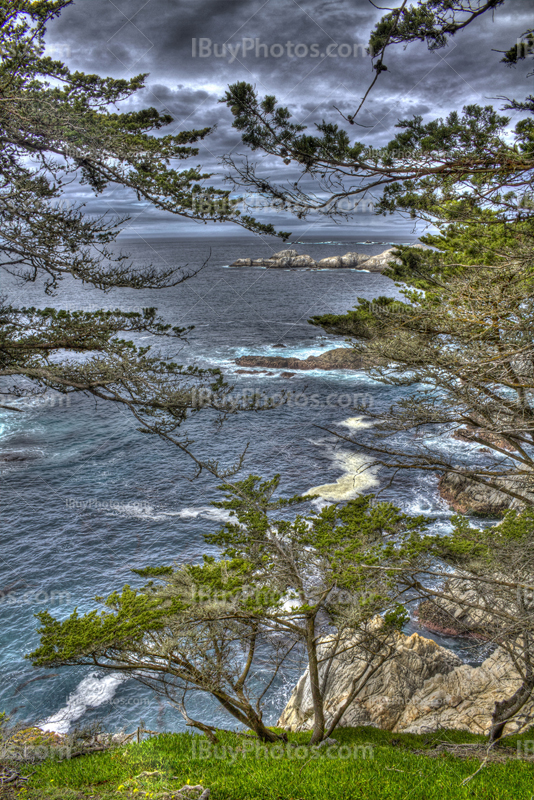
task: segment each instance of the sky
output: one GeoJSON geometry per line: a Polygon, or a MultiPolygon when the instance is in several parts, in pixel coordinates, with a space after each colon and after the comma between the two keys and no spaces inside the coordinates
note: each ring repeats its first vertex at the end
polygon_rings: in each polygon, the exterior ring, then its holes
{"type": "MultiPolygon", "coordinates": [[[[272,94],[292,111],[294,120],[312,128],[323,119],[345,125],[351,137],[380,148],[394,135],[396,121],[418,114],[428,121],[470,103],[500,107],[499,95],[523,99],[534,88],[525,68],[511,69],[500,63],[500,50],[508,50],[533,23],[532,0],[511,0],[456,34],[446,47],[431,53],[424,42],[390,48],[385,60],[388,70],[382,73],[359,118],[364,128],[347,127],[335,107],[345,114],[353,113],[373,77],[372,61],[365,51],[371,29],[383,13],[366,0],[124,0],[78,0],[47,28],[47,53],[66,62],[70,68],[124,79],[147,72],[146,87],[121,108],[125,110],[153,106],[172,115],[174,121],[164,133],[214,126],[214,130],[201,145],[197,162],[216,176],[209,183],[222,187],[225,169],[220,162],[221,154],[262,158],[242,145],[229,109],[219,102],[229,84],[239,81],[252,83],[261,95],[272,94]]],[[[83,187],[72,187],[71,200],[88,200],[87,210],[97,212],[107,209],[132,216],[125,235],[162,236],[235,235],[242,231],[231,224],[203,226],[154,210],[123,189],[111,188],[98,198],[88,197],[83,187]]],[[[377,218],[367,209],[359,208],[352,220],[335,227],[327,220],[298,221],[287,214],[258,211],[257,216],[279,228],[307,235],[365,236],[374,230],[392,229],[401,235],[412,227],[404,220],[377,218]]],[[[262,168],[281,179],[295,177],[290,168],[284,175],[283,165],[263,157],[262,168]]]]}

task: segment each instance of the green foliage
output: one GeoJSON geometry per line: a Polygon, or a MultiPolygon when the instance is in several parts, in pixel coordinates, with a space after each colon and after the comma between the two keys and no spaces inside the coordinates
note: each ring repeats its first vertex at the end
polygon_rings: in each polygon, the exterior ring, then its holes
{"type": "Polygon", "coordinates": [[[162,734],[144,742],[94,755],[58,762],[51,759],[27,769],[34,772],[26,788],[29,800],[76,800],[88,794],[100,800],[122,797],[171,795],[185,783],[209,787],[214,800],[317,800],[352,800],[356,793],[363,800],[373,800],[379,796],[401,800],[409,796],[415,800],[456,800],[460,798],[511,800],[530,796],[532,764],[516,756],[528,750],[532,732],[513,738],[501,747],[500,760],[488,764],[466,787],[460,784],[481,765],[473,750],[479,744],[478,757],[483,753],[483,737],[460,731],[444,731],[421,735],[392,733],[369,727],[339,729],[335,736],[340,748],[309,748],[309,734],[291,734],[288,747],[282,744],[254,746],[233,734],[220,734],[220,743],[211,749],[207,740],[188,734],[162,734]],[[442,745],[443,739],[452,746],[467,743],[471,756],[463,758],[450,754],[442,745]]]}
{"type": "MultiPolygon", "coordinates": [[[[217,532],[205,535],[205,542],[219,551],[219,557],[204,555],[202,562],[134,570],[149,582],[137,590],[128,586],[106,598],[103,609],[79,616],[76,610],[65,620],[54,619],[48,611],[39,613],[41,645],[27,657],[37,666],[54,667],[84,663],[125,672],[170,698],[193,689],[211,694],[241,723],[245,724],[265,740],[271,736],[261,721],[262,696],[268,691],[287,657],[295,648],[306,651],[311,670],[317,670],[317,654],[321,636],[331,637],[335,652],[344,636],[356,635],[372,640],[377,658],[390,657],[389,637],[406,622],[406,610],[395,593],[401,543],[425,532],[425,518],[407,516],[389,503],[375,503],[373,496],[356,498],[345,505],[330,505],[319,511],[309,510],[310,497],[278,497],[279,475],[267,481],[251,474],[246,480],[221,486],[226,499],[213,504],[230,512],[230,520],[217,532]],[[271,672],[257,671],[255,664],[269,652],[271,672]],[[292,508],[307,503],[307,513],[292,513],[292,508]],[[381,626],[376,624],[377,614],[384,614],[381,626]],[[339,638],[331,636],[334,626],[339,638]]],[[[324,734],[324,723],[319,722],[318,742],[324,734]]]]}
{"type": "Polygon", "coordinates": [[[119,286],[170,286],[177,281],[174,269],[158,275],[153,270],[137,271],[124,263],[126,258],[114,256],[107,245],[115,240],[123,221],[84,217],[82,206],[67,207],[59,202],[66,182],[76,177],[98,194],[112,184],[123,186],[159,208],[185,216],[222,220],[236,217],[235,202],[228,199],[229,193],[202,185],[210,177],[197,166],[179,172],[172,164],[199,155],[195,144],[211,133],[209,128],[156,137],[153,133],[170,124],[173,118],[152,108],[126,113],[111,110],[144,87],[146,75],[139,75],[124,81],[71,71],[62,62],[44,56],[46,24],[71,4],[71,0],[53,2],[18,0],[0,5],[1,40],[0,83],[3,99],[0,121],[4,149],[0,163],[3,187],[0,197],[1,228],[0,249],[4,257],[3,264],[24,279],[44,278],[48,290],[55,288],[63,276],[69,274],[104,289],[119,286]],[[198,202],[205,197],[224,200],[224,212],[198,202]]]}
{"type": "MultiPolygon", "coordinates": [[[[106,599],[104,609],[80,615],[75,611],[64,621],[54,619],[47,610],[39,613],[41,644],[29,657],[36,666],[58,666],[62,664],[91,663],[93,658],[106,660],[112,651],[119,653],[140,647],[146,634],[201,619],[204,615],[231,614],[253,623],[266,614],[273,623],[292,630],[293,622],[306,615],[315,616],[332,589],[341,589],[356,593],[349,601],[360,605],[362,618],[369,618],[387,604],[387,583],[378,591],[378,581],[370,588],[368,566],[387,562],[396,563],[397,543],[425,530],[425,518],[404,515],[390,503],[375,503],[372,496],[356,498],[343,506],[332,505],[304,516],[299,514],[292,519],[273,519],[268,513],[310,500],[300,497],[272,499],[281,478],[265,481],[251,475],[245,481],[222,485],[228,499],[213,504],[229,510],[237,522],[229,522],[218,532],[205,535],[206,543],[218,546],[222,557],[204,556],[202,564],[184,564],[178,567],[164,566],[133,570],[139,577],[155,579],[138,590],[126,585],[120,593],[114,592],[106,599]],[[320,571],[320,580],[315,587],[305,587],[306,573],[314,567],[320,571]],[[283,605],[288,598],[292,600],[291,609],[285,609],[283,605]]],[[[398,603],[392,602],[390,620],[398,618],[398,603]]]]}
{"type": "Polygon", "coordinates": [[[0,742],[1,742],[5,728],[9,721],[9,717],[7,716],[5,712],[0,712],[0,742]]]}
{"type": "MultiPolygon", "coordinates": [[[[233,126],[242,132],[242,141],[254,150],[259,149],[280,156],[287,165],[293,160],[305,166],[306,170],[318,171],[322,162],[329,159],[340,160],[352,157],[356,158],[366,150],[372,149],[358,143],[351,147],[347,133],[336,125],[323,122],[316,126],[319,135],[313,136],[303,133],[305,126],[291,121],[292,116],[288,108],[276,105],[276,97],[269,96],[260,101],[253,86],[244,82],[240,82],[230,86],[220,102],[226,103],[234,116],[233,126]]],[[[269,190],[269,185],[266,181],[263,186],[265,191],[269,190]]]]}
{"type": "Polygon", "coordinates": [[[120,593],[114,592],[105,600],[105,606],[112,610],[92,611],[80,617],[76,609],[66,620],[60,621],[53,618],[48,611],[40,612],[36,615],[42,626],[37,630],[41,635],[41,646],[30,655],[35,666],[47,666],[63,664],[90,663],[92,653],[101,653],[112,648],[134,648],[140,645],[146,632],[163,630],[167,617],[180,611],[183,605],[177,598],[162,603],[159,599],[152,598],[149,593],[143,593],[126,585],[120,593]]]}
{"type": "MultiPolygon", "coordinates": [[[[228,190],[214,189],[201,165],[183,164],[198,157],[198,144],[210,133],[211,127],[163,135],[173,118],[152,108],[123,112],[119,108],[145,86],[146,74],[124,80],[72,71],[63,63],[45,55],[46,25],[72,4],[72,0],[15,0],[0,3],[0,130],[3,148],[0,157],[0,268],[17,277],[19,283],[39,282],[48,294],[55,294],[64,278],[73,278],[105,292],[115,288],[158,289],[177,285],[194,274],[178,268],[138,267],[123,253],[112,247],[126,219],[85,214],[83,203],[70,205],[63,200],[66,187],[76,181],[96,196],[117,186],[166,213],[207,221],[233,221],[264,234],[275,233],[272,227],[241,216],[228,190]]],[[[178,427],[201,407],[195,398],[203,395],[203,406],[224,413],[233,409],[223,402],[230,390],[217,371],[185,367],[152,354],[149,347],[137,347],[125,334],[148,334],[148,338],[167,336],[183,339],[190,330],[171,326],[159,319],[153,307],[137,313],[120,311],[67,311],[16,307],[0,297],[0,376],[11,382],[4,408],[21,411],[15,400],[51,389],[64,393],[83,392],[124,405],[131,411],[143,430],[171,438],[178,427]]],[[[174,442],[187,451],[185,440],[174,442]]]]}
{"type": "Polygon", "coordinates": [[[532,48],[534,44],[534,30],[530,29],[522,33],[518,44],[517,42],[507,51],[501,61],[509,66],[515,66],[518,62],[527,58],[532,51],[532,48]]]}
{"type": "Polygon", "coordinates": [[[441,559],[456,567],[478,575],[495,575],[501,572],[511,580],[530,579],[532,564],[530,558],[530,553],[534,545],[534,509],[528,508],[521,513],[510,511],[499,524],[478,529],[465,517],[456,515],[452,519],[453,529],[450,535],[442,538],[436,537],[424,541],[424,546],[430,549],[441,559]]]}
{"type": "MultiPolygon", "coordinates": [[[[412,218],[428,220],[438,224],[474,220],[487,224],[486,211],[493,223],[532,217],[533,122],[529,116],[534,110],[532,95],[523,102],[510,100],[505,107],[528,115],[516,122],[511,136],[507,128],[510,118],[498,113],[490,106],[467,105],[461,111],[454,111],[445,118],[424,123],[421,116],[399,121],[400,132],[380,151],[363,142],[353,141],[341,126],[323,121],[316,124],[314,135],[306,134],[302,125],[293,122],[288,108],[279,106],[274,95],[261,99],[251,85],[242,82],[229,87],[223,100],[234,114],[234,124],[243,134],[243,143],[278,157],[286,164],[295,163],[302,166],[302,176],[313,176],[319,186],[307,192],[299,180],[283,186],[257,174],[255,164],[237,162],[228,157],[225,161],[231,168],[235,185],[253,187],[300,217],[313,213],[352,219],[351,202],[373,198],[378,213],[407,212],[412,218]]],[[[479,17],[503,4],[506,0],[419,0],[415,4],[399,6],[383,16],[370,35],[369,51],[375,58],[374,68],[376,75],[365,98],[386,66],[383,61],[388,47],[425,40],[430,49],[442,48],[456,32],[474,24],[479,17]]],[[[525,59],[532,39],[532,31],[523,34],[525,45],[519,54],[517,45],[505,54],[504,62],[515,65],[525,59]]],[[[363,104],[362,100],[356,112],[341,117],[352,125],[363,104]]]]}
{"type": "Polygon", "coordinates": [[[430,50],[435,50],[445,46],[455,33],[469,24],[478,16],[503,4],[506,0],[475,0],[467,3],[463,0],[417,0],[417,3],[402,9],[400,17],[394,12],[384,15],[372,31],[369,42],[372,53],[376,54],[389,44],[402,43],[406,44],[418,40],[426,42],[430,50]]]}
{"type": "Polygon", "coordinates": [[[395,543],[425,529],[426,520],[423,516],[411,517],[402,513],[390,503],[375,503],[373,495],[357,497],[343,505],[330,505],[320,510],[297,515],[292,518],[273,518],[272,512],[303,503],[308,497],[272,498],[280,483],[280,475],[264,482],[253,474],[243,481],[221,486],[228,499],[213,504],[229,511],[236,521],[229,521],[219,532],[205,536],[207,542],[219,546],[224,557],[245,559],[252,565],[256,579],[284,594],[289,591],[295,604],[292,614],[307,611],[315,616],[324,599],[334,588],[348,592],[363,618],[379,612],[388,603],[387,583],[370,582],[366,566],[396,561],[395,543]],[[305,589],[306,576],[310,574],[321,576],[313,589],[305,589]]]}
{"type": "Polygon", "coordinates": [[[143,569],[132,569],[133,573],[138,575],[141,577],[160,577],[164,575],[168,575],[172,574],[172,567],[166,566],[161,566],[159,567],[147,567],[143,569]]]}
{"type": "Polygon", "coordinates": [[[401,311],[408,315],[412,307],[408,304],[399,302],[390,297],[380,296],[370,301],[364,298],[358,298],[358,306],[343,315],[328,314],[315,316],[309,319],[310,324],[322,327],[326,332],[358,339],[372,339],[381,330],[387,328],[390,316],[401,311]],[[377,317],[376,312],[377,306],[381,311],[382,317],[377,317]]]}

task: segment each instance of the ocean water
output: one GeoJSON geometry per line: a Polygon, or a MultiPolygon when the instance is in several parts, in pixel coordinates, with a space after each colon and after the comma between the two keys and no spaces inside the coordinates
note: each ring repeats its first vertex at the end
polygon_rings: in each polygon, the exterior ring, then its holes
{"type": "MultiPolygon", "coordinates": [[[[99,720],[104,730],[133,729],[141,720],[151,729],[181,730],[184,724],[177,710],[159,701],[149,690],[120,675],[87,668],[34,669],[24,657],[38,642],[35,613],[48,607],[58,618],[93,608],[95,595],[104,595],[126,584],[140,585],[143,581],[129,571],[142,566],[201,559],[206,547],[201,536],[218,528],[225,516],[210,503],[219,498],[215,480],[207,474],[195,479],[193,465],[176,448],[137,431],[135,421],[122,409],[81,396],[60,399],[49,396],[24,405],[23,414],[0,410],[0,465],[2,470],[0,580],[0,707],[13,717],[60,731],[99,720]]],[[[450,512],[439,497],[434,476],[401,474],[392,485],[351,446],[328,431],[372,437],[372,424],[354,409],[362,399],[375,411],[390,405],[400,394],[358,372],[303,372],[284,379],[279,371],[241,374],[234,361],[243,354],[267,354],[305,357],[345,344],[306,322],[315,313],[343,313],[361,298],[395,294],[394,284],[381,275],[352,270],[301,271],[227,268],[237,257],[266,256],[283,247],[249,238],[194,240],[155,240],[124,242],[135,262],[185,266],[192,270],[208,262],[197,275],[181,285],[161,292],[115,291],[106,295],[66,280],[58,297],[44,299],[40,286],[6,286],[12,303],[77,308],[138,308],[155,305],[172,325],[196,325],[185,345],[161,343],[162,351],[181,363],[220,367],[239,393],[292,391],[292,401],[273,410],[243,413],[229,418],[220,431],[199,417],[190,431],[200,451],[230,465],[249,443],[242,476],[252,472],[267,477],[281,472],[284,493],[318,491],[325,500],[344,500],[366,491],[378,492],[411,513],[428,513],[446,531],[450,512]]],[[[362,244],[346,238],[342,243],[314,241],[294,246],[318,259],[354,250],[380,253],[389,243],[362,244]]],[[[274,722],[300,672],[297,664],[275,685],[267,707],[267,718],[274,722]]],[[[207,699],[198,698],[189,710],[227,726],[233,722],[207,699]]],[[[451,439],[446,447],[470,448],[451,439]]]]}

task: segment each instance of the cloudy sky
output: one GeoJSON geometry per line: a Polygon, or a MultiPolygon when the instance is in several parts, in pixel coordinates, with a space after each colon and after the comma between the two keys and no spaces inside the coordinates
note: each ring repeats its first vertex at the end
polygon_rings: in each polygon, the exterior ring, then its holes
{"type": "MultiPolygon", "coordinates": [[[[324,119],[343,123],[334,105],[346,114],[353,113],[373,76],[372,63],[364,51],[371,29],[382,13],[366,0],[77,0],[49,27],[47,37],[48,51],[75,69],[126,79],[141,72],[149,74],[147,85],[129,107],[153,106],[174,116],[168,132],[216,125],[216,129],[201,147],[200,160],[205,168],[223,175],[218,159],[222,153],[245,154],[227,106],[218,103],[228,84],[242,80],[253,83],[260,94],[275,94],[281,103],[289,106],[296,120],[310,127],[324,119]]],[[[522,98],[533,89],[525,68],[510,69],[499,63],[501,55],[493,50],[507,50],[532,23],[532,0],[510,0],[457,34],[447,47],[431,53],[423,43],[391,48],[385,60],[389,71],[382,73],[359,119],[368,128],[350,128],[349,134],[378,147],[391,138],[396,120],[418,114],[429,120],[468,103],[500,105],[499,96],[522,98]]],[[[170,218],[136,203],[135,198],[117,189],[89,205],[96,211],[111,203],[115,210],[134,214],[131,231],[151,235],[192,234],[199,228],[193,223],[170,218]]],[[[279,214],[269,217],[278,228],[298,230],[299,224],[279,214]]],[[[354,224],[364,229],[366,214],[355,216],[354,224]]],[[[222,235],[222,226],[209,226],[211,232],[222,235]]],[[[224,231],[236,235],[235,226],[226,225],[224,231]]],[[[276,165],[277,177],[281,177],[280,163],[276,165]]]]}

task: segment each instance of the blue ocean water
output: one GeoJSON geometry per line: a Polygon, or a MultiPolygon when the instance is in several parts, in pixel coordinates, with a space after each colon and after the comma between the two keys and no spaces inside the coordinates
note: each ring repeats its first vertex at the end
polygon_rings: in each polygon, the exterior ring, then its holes
{"type": "MultiPolygon", "coordinates": [[[[176,710],[161,703],[149,690],[116,674],[101,674],[89,668],[71,668],[52,672],[33,668],[24,657],[37,643],[35,612],[48,608],[58,617],[95,607],[94,595],[104,595],[125,585],[143,583],[130,569],[150,565],[200,559],[206,548],[201,534],[217,529],[223,517],[209,504],[218,497],[215,480],[207,474],[195,479],[193,465],[176,448],[138,432],[135,421],[122,409],[81,396],[60,399],[49,396],[24,405],[23,414],[0,410],[3,530],[0,559],[0,709],[15,717],[61,731],[99,719],[104,730],[133,729],[142,719],[149,728],[180,730],[184,724],[176,710]]],[[[325,499],[344,499],[366,490],[382,490],[384,499],[392,499],[407,512],[432,514],[446,530],[449,512],[438,496],[436,478],[410,473],[386,488],[379,472],[362,472],[365,462],[352,446],[323,429],[372,436],[372,430],[354,409],[362,399],[376,411],[398,398],[398,393],[358,372],[303,372],[287,379],[279,371],[242,374],[234,362],[242,354],[295,355],[305,357],[344,344],[306,322],[313,314],[345,312],[360,298],[395,294],[394,283],[381,275],[352,270],[301,271],[227,268],[237,257],[269,255],[283,246],[249,239],[195,239],[124,242],[135,262],[196,268],[208,262],[193,279],[163,292],[115,291],[107,295],[65,280],[58,298],[44,298],[40,286],[7,287],[12,304],[94,309],[157,306],[162,316],[174,325],[196,325],[186,345],[162,344],[163,352],[181,363],[220,367],[239,393],[263,391],[271,395],[290,389],[292,401],[271,411],[243,413],[229,418],[220,431],[199,419],[190,431],[200,451],[230,465],[249,442],[243,475],[253,472],[268,477],[281,472],[283,491],[293,493],[320,486],[325,499]]],[[[343,243],[314,241],[294,246],[317,259],[356,250],[376,254],[390,244],[352,242],[345,236],[343,243]]],[[[272,722],[282,708],[299,670],[294,671],[276,686],[267,709],[272,722]]],[[[194,710],[226,725],[230,720],[207,700],[198,700],[194,710]]],[[[451,440],[447,447],[466,447],[451,440]]]]}

